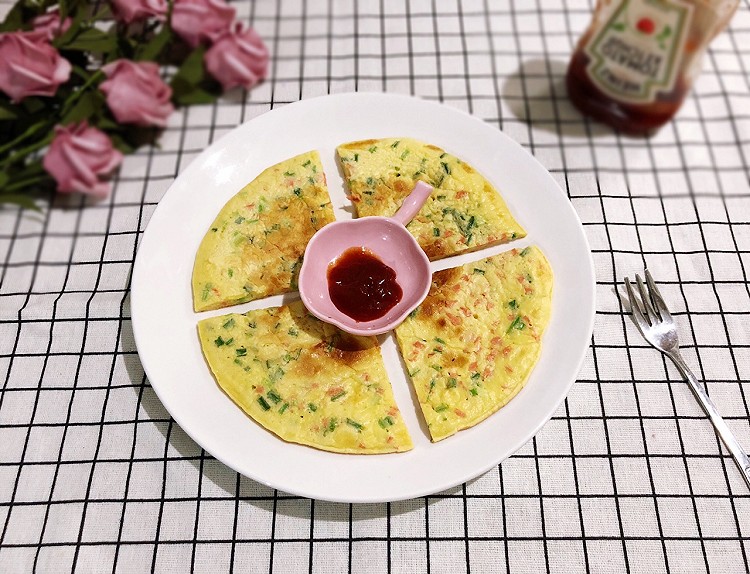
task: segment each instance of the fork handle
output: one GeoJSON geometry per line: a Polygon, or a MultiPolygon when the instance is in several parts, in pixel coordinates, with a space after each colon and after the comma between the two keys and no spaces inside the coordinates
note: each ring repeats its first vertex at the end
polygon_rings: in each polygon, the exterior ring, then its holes
{"type": "Polygon", "coordinates": [[[704,411],[711,421],[717,433],[722,440],[732,456],[741,474],[750,489],[750,459],[745,451],[739,443],[731,430],[722,417],[701,384],[684,361],[678,351],[667,354],[687,381],[690,387],[704,411]]]}

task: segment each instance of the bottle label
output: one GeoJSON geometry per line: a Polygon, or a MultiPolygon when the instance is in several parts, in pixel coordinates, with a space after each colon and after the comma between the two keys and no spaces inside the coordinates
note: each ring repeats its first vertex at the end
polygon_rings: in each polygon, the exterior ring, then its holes
{"type": "Polygon", "coordinates": [[[620,101],[640,104],[653,102],[659,92],[668,92],[673,89],[678,73],[693,9],[692,5],[674,0],[623,0],[614,10],[601,29],[594,33],[584,49],[589,58],[588,72],[591,79],[602,92],[620,101]]]}

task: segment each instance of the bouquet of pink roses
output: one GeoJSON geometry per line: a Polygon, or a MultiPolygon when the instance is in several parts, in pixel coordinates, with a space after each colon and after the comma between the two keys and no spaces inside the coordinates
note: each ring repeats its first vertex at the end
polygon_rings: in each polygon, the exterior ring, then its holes
{"type": "Polygon", "coordinates": [[[235,21],[235,10],[223,0],[112,0],[92,4],[87,0],[18,0],[0,26],[0,203],[16,203],[34,208],[33,191],[54,187],[61,193],[78,192],[104,197],[110,192],[108,177],[120,164],[124,155],[144,144],[154,143],[175,106],[210,102],[233,87],[251,88],[265,77],[269,59],[267,49],[255,31],[235,21]],[[166,83],[161,72],[167,72],[171,79],[166,83]]]}

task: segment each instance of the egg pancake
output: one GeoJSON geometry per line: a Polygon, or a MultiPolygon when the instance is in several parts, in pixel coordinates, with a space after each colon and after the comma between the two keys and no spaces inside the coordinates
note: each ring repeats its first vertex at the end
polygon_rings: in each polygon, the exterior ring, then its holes
{"type": "Polygon", "coordinates": [[[396,330],[397,341],[433,440],[438,441],[477,424],[509,402],[523,387],[540,355],[542,334],[549,322],[553,280],[551,268],[541,251],[535,247],[528,247],[520,251],[516,249],[466,265],[437,272],[433,276],[433,284],[425,301],[396,330]]]}
{"type": "Polygon", "coordinates": [[[525,236],[525,231],[514,219],[504,201],[492,184],[467,163],[437,147],[406,138],[364,140],[341,145],[337,148],[338,158],[346,179],[350,196],[359,217],[372,215],[393,216],[419,179],[435,187],[435,191],[407,227],[431,260],[502,243],[525,236]]]}
{"type": "Polygon", "coordinates": [[[333,452],[371,454],[405,451],[412,448],[411,440],[394,400],[376,338],[353,336],[317,319],[298,301],[290,305],[210,318],[198,322],[198,330],[203,352],[218,384],[235,403],[259,424],[285,440],[333,452]]]}
{"type": "Polygon", "coordinates": [[[296,282],[303,254],[308,241],[316,231],[334,219],[322,166],[317,152],[313,151],[297,156],[266,169],[225,204],[205,235],[197,252],[192,279],[194,311],[202,311],[220,308],[296,289],[296,282]]]}

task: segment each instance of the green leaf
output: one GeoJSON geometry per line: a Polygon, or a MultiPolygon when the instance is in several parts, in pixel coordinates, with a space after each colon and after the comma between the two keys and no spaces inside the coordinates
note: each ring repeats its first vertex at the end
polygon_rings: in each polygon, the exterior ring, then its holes
{"type": "Polygon", "coordinates": [[[44,100],[39,97],[26,97],[20,105],[31,115],[42,111],[47,109],[47,105],[44,100]]]}
{"type": "Polygon", "coordinates": [[[123,137],[118,134],[112,134],[111,132],[110,137],[115,148],[125,154],[130,154],[134,152],[137,146],[134,146],[123,137]]]}
{"type": "Polygon", "coordinates": [[[221,93],[221,87],[205,70],[203,59],[205,48],[201,46],[192,52],[184,61],[171,81],[171,85],[173,92],[173,101],[179,105],[185,105],[209,103],[214,102],[221,93]]]}
{"type": "Polygon", "coordinates": [[[189,90],[185,90],[181,86],[178,93],[174,93],[174,84],[173,86],[173,102],[179,105],[187,106],[185,105],[208,104],[213,102],[219,97],[220,93],[214,89],[206,89],[199,86],[191,86],[189,90]]]}
{"type": "Polygon", "coordinates": [[[61,124],[68,124],[78,122],[85,119],[88,119],[100,112],[104,102],[101,92],[97,91],[87,91],[81,95],[76,103],[65,115],[61,120],[61,124]]]}
{"type": "Polygon", "coordinates": [[[83,30],[67,43],[60,42],[58,45],[59,49],[71,51],[89,52],[106,53],[114,51],[117,47],[117,35],[94,28],[89,28],[83,30]]]}
{"type": "Polygon", "coordinates": [[[203,62],[205,47],[200,46],[191,53],[183,62],[172,81],[178,80],[182,81],[189,85],[195,85],[207,77],[203,62]]]}
{"type": "Polygon", "coordinates": [[[0,205],[4,204],[14,204],[19,206],[37,211],[41,210],[30,196],[21,194],[4,194],[0,193],[0,205]]]}
{"type": "Polygon", "coordinates": [[[13,6],[0,26],[0,32],[10,32],[22,28],[25,21],[24,14],[24,3],[20,1],[13,6]]]}
{"type": "Polygon", "coordinates": [[[2,102],[0,105],[0,121],[14,120],[19,118],[20,116],[18,107],[11,104],[2,102]]]}
{"type": "Polygon", "coordinates": [[[159,61],[159,57],[165,49],[171,42],[173,36],[169,25],[164,25],[159,32],[150,39],[147,43],[139,45],[136,49],[135,60],[144,60],[159,61]]]}

